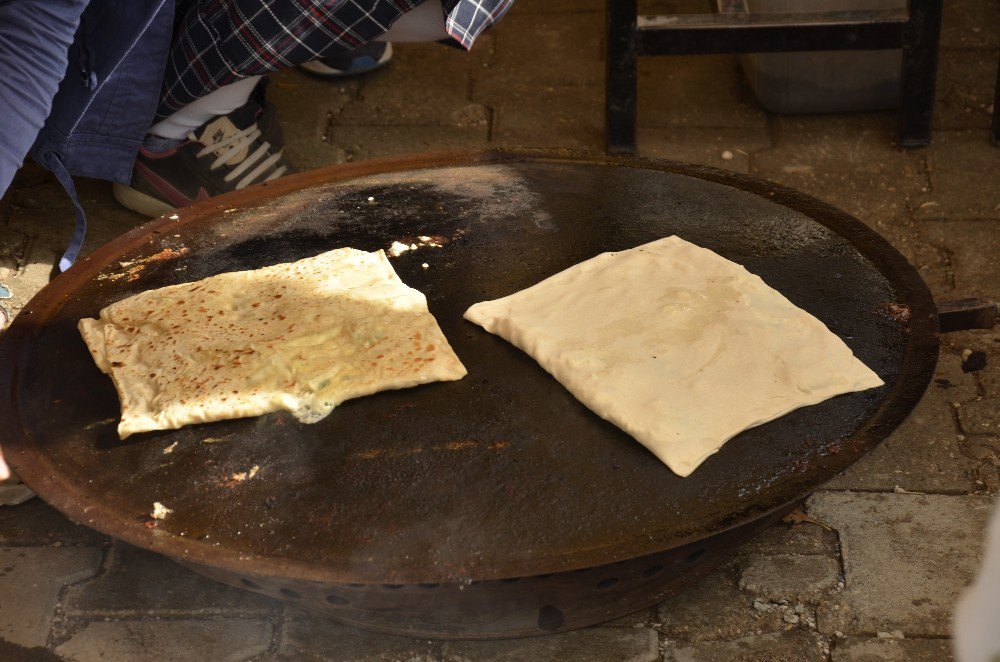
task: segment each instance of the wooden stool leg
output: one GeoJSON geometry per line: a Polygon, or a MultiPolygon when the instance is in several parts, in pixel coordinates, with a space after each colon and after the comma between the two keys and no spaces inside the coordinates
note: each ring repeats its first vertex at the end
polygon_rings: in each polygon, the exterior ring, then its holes
{"type": "Polygon", "coordinates": [[[942,5],[942,0],[909,0],[910,19],[905,37],[901,83],[899,142],[902,147],[907,148],[926,146],[930,141],[935,89],[942,5]]]}
{"type": "Polygon", "coordinates": [[[637,30],[637,0],[607,0],[606,105],[606,145],[608,153],[619,154],[629,154],[635,151],[636,98],[637,94],[637,30]]]}

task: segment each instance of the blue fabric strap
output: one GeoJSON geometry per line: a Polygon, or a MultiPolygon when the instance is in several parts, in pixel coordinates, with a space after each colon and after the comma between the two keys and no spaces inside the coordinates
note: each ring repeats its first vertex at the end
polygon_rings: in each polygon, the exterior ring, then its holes
{"type": "Polygon", "coordinates": [[[59,271],[63,272],[70,268],[76,260],[82,248],[87,228],[86,216],[80,202],[72,179],[59,158],[53,155],[46,163],[69,196],[75,208],[76,224],[74,232],[69,244],[59,262],[59,271]]]}

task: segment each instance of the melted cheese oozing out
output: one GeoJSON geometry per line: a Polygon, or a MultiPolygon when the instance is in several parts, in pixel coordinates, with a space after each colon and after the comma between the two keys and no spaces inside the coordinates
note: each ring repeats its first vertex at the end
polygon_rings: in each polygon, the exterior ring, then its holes
{"type": "Polygon", "coordinates": [[[305,423],[318,422],[343,401],[384,390],[404,388],[434,381],[460,379],[467,373],[428,310],[425,296],[401,282],[382,250],[373,254],[344,247],[299,261],[250,271],[225,273],[203,280],[144,292],[106,307],[97,319],[80,319],[79,328],[97,365],[112,378],[122,403],[122,417],[117,431],[122,439],[134,433],[286,410],[305,423]]]}
{"type": "Polygon", "coordinates": [[[510,296],[472,305],[464,317],[524,350],[590,409],[632,435],[681,477],[688,475],[733,436],[746,429],[839,394],[881,386],[884,382],[820,321],[799,308],[741,266],[674,236],[624,251],[599,255],[510,296]]]}

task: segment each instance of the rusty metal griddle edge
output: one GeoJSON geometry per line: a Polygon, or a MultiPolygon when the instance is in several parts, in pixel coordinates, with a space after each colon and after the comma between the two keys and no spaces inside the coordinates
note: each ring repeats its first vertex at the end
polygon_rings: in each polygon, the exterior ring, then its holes
{"type": "MultiPolygon", "coordinates": [[[[687,175],[751,193],[811,217],[833,229],[849,229],[855,247],[881,271],[895,274],[894,283],[912,313],[907,325],[910,336],[902,362],[903,368],[879,407],[853,437],[857,447],[866,453],[903,421],[924,392],[937,361],[938,323],[934,302],[917,273],[887,241],[859,221],[829,205],[791,189],[758,179],[703,166],[630,157],[581,156],[568,152],[536,151],[484,151],[476,152],[448,152],[390,158],[333,166],[292,176],[199,203],[178,211],[179,220],[161,217],[135,229],[104,246],[46,287],[20,314],[0,342],[0,362],[10,361],[9,354],[30,337],[34,320],[65,300],[76,285],[94,278],[110,258],[146,243],[150,236],[166,234],[232,207],[251,208],[273,197],[313,186],[378,174],[436,167],[533,161],[633,167],[687,175]]],[[[178,559],[239,573],[271,574],[278,568],[289,579],[337,582],[353,579],[322,565],[231,553],[196,540],[177,538],[146,527],[143,522],[124,520],[98,502],[88,502],[74,485],[58,480],[54,467],[38,460],[15,415],[14,398],[20,376],[15,370],[0,372],[0,394],[5,404],[0,410],[0,425],[14,435],[2,441],[10,464],[22,479],[45,499],[70,518],[128,542],[178,559]]],[[[782,503],[769,503],[734,515],[723,528],[672,541],[668,548],[680,547],[770,516],[807,496],[818,485],[801,485],[797,492],[785,494],[782,503]]],[[[655,544],[644,549],[622,544],[620,560],[664,550],[655,544]]],[[[855,455],[836,471],[842,471],[861,456],[855,455]]]]}

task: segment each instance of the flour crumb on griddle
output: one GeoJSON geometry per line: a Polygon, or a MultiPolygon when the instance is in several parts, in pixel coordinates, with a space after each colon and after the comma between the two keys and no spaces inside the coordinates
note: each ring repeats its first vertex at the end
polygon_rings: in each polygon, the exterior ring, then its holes
{"type": "Polygon", "coordinates": [[[393,241],[388,250],[388,254],[394,257],[398,257],[403,253],[417,247],[415,245],[411,247],[410,245],[404,244],[398,241],[393,241]]]}

